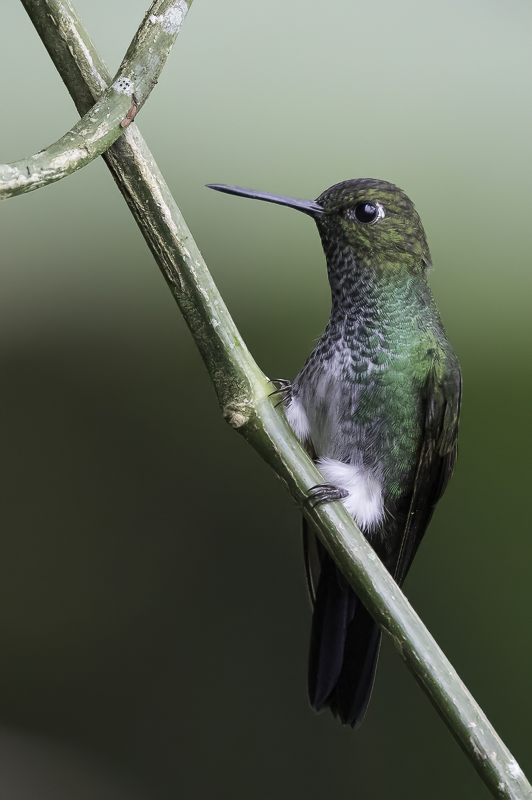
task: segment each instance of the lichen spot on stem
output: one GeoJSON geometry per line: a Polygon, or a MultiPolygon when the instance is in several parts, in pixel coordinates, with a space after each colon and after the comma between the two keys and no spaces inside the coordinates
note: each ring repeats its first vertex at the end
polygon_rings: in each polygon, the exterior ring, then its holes
{"type": "Polygon", "coordinates": [[[176,0],[167,10],[164,14],[159,16],[155,15],[150,15],[149,20],[154,24],[160,23],[163,29],[166,33],[173,34],[177,33],[180,28],[188,10],[188,6],[184,0],[176,0]]]}
{"type": "Polygon", "coordinates": [[[119,93],[124,94],[131,95],[133,90],[133,82],[129,78],[125,77],[121,77],[112,84],[111,88],[112,88],[119,93]]]}
{"type": "Polygon", "coordinates": [[[223,417],[233,428],[238,429],[248,423],[252,415],[253,408],[250,402],[230,402],[223,409],[223,417]]]}

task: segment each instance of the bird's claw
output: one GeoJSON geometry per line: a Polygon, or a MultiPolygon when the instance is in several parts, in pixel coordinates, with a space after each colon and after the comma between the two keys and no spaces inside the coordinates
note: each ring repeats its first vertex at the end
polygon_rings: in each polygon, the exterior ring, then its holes
{"type": "Polygon", "coordinates": [[[291,381],[284,379],[270,379],[269,382],[279,387],[270,393],[269,397],[273,397],[275,395],[281,395],[280,400],[276,403],[275,407],[284,403],[290,398],[291,389],[292,385],[291,381]]]}
{"type": "Polygon", "coordinates": [[[349,495],[348,491],[338,486],[328,483],[318,484],[310,488],[303,504],[312,509],[323,503],[341,500],[349,495]]]}

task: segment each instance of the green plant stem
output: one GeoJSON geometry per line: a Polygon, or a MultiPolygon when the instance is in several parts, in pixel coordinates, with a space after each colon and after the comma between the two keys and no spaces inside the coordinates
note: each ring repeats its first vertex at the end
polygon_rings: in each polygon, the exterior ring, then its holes
{"type": "MultiPolygon", "coordinates": [[[[124,131],[148,97],[162,70],[192,1],[178,0],[154,0],[130,45],[113,83],[108,88],[97,68],[103,66],[95,51],[94,60],[90,57],[84,59],[84,73],[77,76],[77,87],[85,101],[99,97],[96,103],[84,111],[84,116],[61,138],[38,153],[11,163],[0,165],[0,200],[31,191],[63,178],[89,163],[108,149],[124,131]],[[83,87],[83,81],[92,75],[92,86],[88,94],[83,87]]],[[[51,56],[59,50],[61,41],[67,42],[74,24],[79,31],[81,24],[79,18],[69,19],[69,7],[56,0],[33,0],[24,4],[30,16],[47,14],[55,23],[52,28],[46,27],[46,43],[51,56]]],[[[85,33],[83,44],[85,55],[96,50],[85,33]]],[[[62,58],[64,64],[65,55],[63,51],[62,58]]]]}
{"type": "MultiPolygon", "coordinates": [[[[271,387],[247,350],[213,282],[194,241],[156,165],[137,128],[133,124],[104,157],[141,231],[185,318],[211,376],[224,416],[231,425],[242,434],[276,472],[301,508],[311,486],[323,480],[315,466],[300,446],[281,412],[274,408],[268,397],[271,387]]],[[[532,799],[532,789],[522,771],[402,593],[340,503],[332,503],[304,511],[344,574],[382,628],[391,636],[401,656],[427,694],[494,796],[514,800],[532,799]]],[[[57,44],[60,55],[54,58],[52,45],[48,49],[72,96],[79,99],[88,90],[79,87],[84,75],[90,75],[87,85],[90,93],[106,75],[102,70],[99,78],[93,75],[94,65],[102,62],[81,25],[72,13],[69,46],[57,44]]],[[[22,0],[43,39],[57,37],[57,26],[46,14],[36,19],[32,13],[33,1],[22,0]]],[[[72,7],[68,0],[62,3],[63,15],[72,7]]]]}

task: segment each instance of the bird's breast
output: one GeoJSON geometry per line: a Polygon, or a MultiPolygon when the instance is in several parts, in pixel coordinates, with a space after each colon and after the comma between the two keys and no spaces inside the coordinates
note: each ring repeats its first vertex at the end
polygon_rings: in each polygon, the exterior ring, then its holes
{"type": "Polygon", "coordinates": [[[384,343],[369,354],[340,341],[335,348],[322,350],[318,346],[293,384],[292,396],[286,411],[288,420],[300,440],[310,442],[317,457],[318,465],[326,480],[344,489],[349,493],[344,503],[361,528],[369,531],[380,524],[387,508],[393,508],[392,498],[400,495],[411,476],[416,462],[421,434],[421,410],[419,394],[414,384],[408,358],[385,347],[384,343]]]}

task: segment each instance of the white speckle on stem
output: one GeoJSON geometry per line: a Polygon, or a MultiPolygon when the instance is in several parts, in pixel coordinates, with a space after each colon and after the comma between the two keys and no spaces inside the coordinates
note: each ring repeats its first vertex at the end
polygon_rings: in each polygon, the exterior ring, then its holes
{"type": "Polygon", "coordinates": [[[486,757],[484,753],[480,750],[476,743],[474,739],[470,739],[471,746],[473,751],[475,755],[478,759],[485,759],[486,757]]]}
{"type": "MultiPolygon", "coordinates": [[[[23,174],[19,168],[13,167],[9,164],[5,164],[1,166],[2,176],[2,180],[11,181],[19,178],[19,176],[26,180],[26,178],[23,174]]],[[[28,168],[29,171],[29,165],[28,168]]]]}
{"type": "Polygon", "coordinates": [[[129,79],[125,77],[121,77],[114,82],[111,87],[112,88],[119,93],[131,95],[133,91],[133,82],[129,79]]]}
{"type": "Polygon", "coordinates": [[[163,15],[158,16],[154,15],[150,15],[149,20],[154,24],[160,24],[164,31],[170,34],[173,34],[178,32],[180,28],[188,10],[188,6],[184,0],[176,0],[167,10],[163,15]]]}
{"type": "Polygon", "coordinates": [[[71,150],[67,150],[50,160],[49,169],[52,171],[61,170],[65,170],[73,163],[75,163],[80,160],[87,157],[87,153],[86,149],[73,149],[71,150]]]}
{"type": "Polygon", "coordinates": [[[512,777],[512,778],[517,779],[523,777],[522,771],[519,765],[515,759],[510,759],[508,766],[508,771],[512,777]]]}

